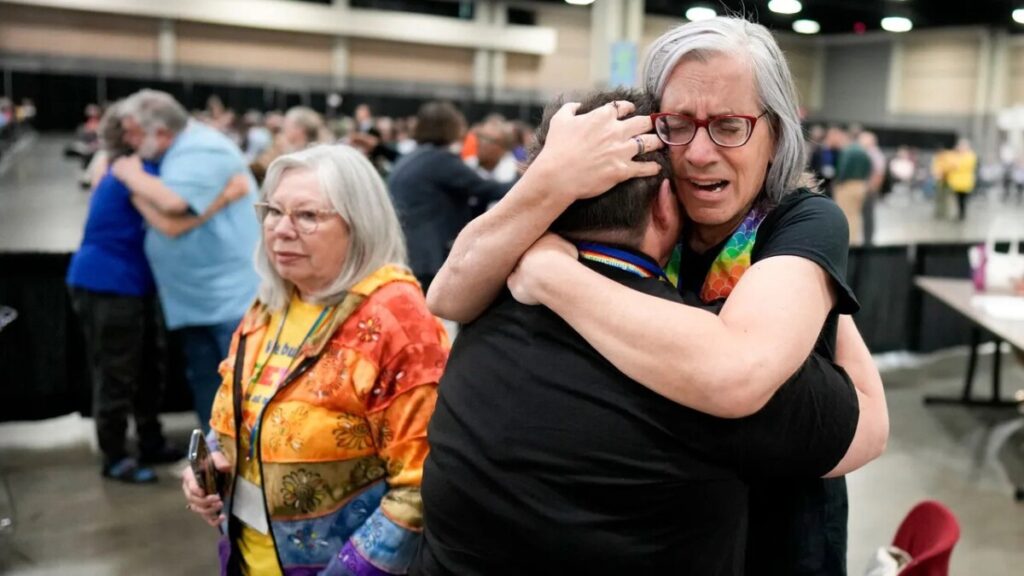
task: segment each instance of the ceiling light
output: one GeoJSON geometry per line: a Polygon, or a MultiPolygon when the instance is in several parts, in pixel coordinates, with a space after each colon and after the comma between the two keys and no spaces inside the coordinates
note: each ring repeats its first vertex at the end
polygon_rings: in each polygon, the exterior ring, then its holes
{"type": "Polygon", "coordinates": [[[1017,9],[1013,10],[1012,15],[1013,20],[1018,23],[1024,24],[1024,8],[1020,8],[1022,9],[1017,9]]]}
{"type": "Polygon", "coordinates": [[[768,3],[768,7],[771,11],[782,14],[795,14],[801,11],[802,5],[800,1],[796,0],[772,0],[768,3]]]}
{"type": "Polygon", "coordinates": [[[565,0],[568,4],[575,5],[588,5],[592,4],[595,0],[565,0]]]}
{"type": "Polygon", "coordinates": [[[716,11],[712,8],[701,6],[695,6],[688,9],[685,14],[686,18],[691,21],[696,21],[705,20],[716,17],[717,15],[716,11]]]}
{"type": "Polygon", "coordinates": [[[817,21],[806,19],[800,19],[793,22],[792,27],[795,32],[802,34],[817,34],[820,30],[820,26],[817,21]]]}
{"type": "Polygon", "coordinates": [[[900,17],[886,17],[881,20],[881,26],[883,30],[896,33],[907,32],[913,29],[913,23],[908,18],[900,17]]]}

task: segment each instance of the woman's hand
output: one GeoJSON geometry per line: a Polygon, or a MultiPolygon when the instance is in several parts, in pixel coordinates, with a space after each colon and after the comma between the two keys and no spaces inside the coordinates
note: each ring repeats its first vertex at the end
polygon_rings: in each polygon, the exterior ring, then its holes
{"type": "Polygon", "coordinates": [[[551,118],[550,125],[542,151],[527,171],[538,173],[548,190],[563,194],[571,194],[573,199],[589,198],[602,194],[618,183],[634,177],[657,175],[661,167],[655,162],[638,162],[633,160],[641,148],[636,139],[641,139],[645,153],[665,146],[655,134],[651,133],[653,126],[649,116],[640,116],[621,120],[617,118],[634,111],[634,105],[627,101],[616,101],[581,115],[576,115],[578,103],[567,103],[551,118]]]}
{"type": "MultiPolygon", "coordinates": [[[[207,495],[198,484],[190,466],[183,471],[182,482],[182,487],[187,503],[186,508],[198,514],[208,524],[213,527],[217,527],[226,519],[222,513],[223,503],[219,494],[207,495]]],[[[232,467],[221,451],[212,451],[211,457],[217,470],[226,474],[230,473],[232,467]]]]}
{"type": "MultiPolygon", "coordinates": [[[[445,263],[434,278],[427,296],[428,305],[434,314],[466,324],[479,316],[507,285],[516,290],[508,281],[521,255],[548,230],[551,224],[575,199],[595,196],[605,192],[616,184],[629,178],[660,174],[661,166],[656,162],[637,162],[633,160],[641,147],[648,151],[664,147],[655,134],[649,134],[652,124],[648,115],[619,121],[618,117],[635,109],[630,102],[617,101],[576,117],[577,103],[566,104],[552,117],[542,151],[507,195],[493,208],[471,222],[460,232],[445,263]]],[[[526,294],[520,293],[519,297],[529,299],[526,294]]]]}
{"type": "Polygon", "coordinates": [[[574,245],[568,242],[556,234],[547,233],[534,243],[521,258],[507,281],[507,285],[514,298],[519,302],[526,305],[537,305],[542,303],[540,296],[542,286],[541,282],[547,275],[556,274],[560,267],[569,262],[575,262],[578,258],[578,251],[574,245]]]}

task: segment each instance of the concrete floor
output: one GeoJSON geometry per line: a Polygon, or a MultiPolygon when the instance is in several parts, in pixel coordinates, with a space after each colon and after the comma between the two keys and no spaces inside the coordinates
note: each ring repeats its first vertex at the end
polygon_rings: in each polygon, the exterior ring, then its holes
{"type": "MultiPolygon", "coordinates": [[[[850,503],[849,574],[861,574],[873,548],[890,541],[902,517],[918,501],[936,498],[950,507],[961,521],[962,537],[953,556],[953,574],[988,575],[1021,574],[1024,566],[1024,504],[1012,501],[1013,485],[1024,485],[1024,433],[1019,432],[1022,420],[1014,411],[922,406],[922,395],[958,392],[967,355],[961,349],[927,357],[882,356],[893,430],[886,455],[849,477],[850,503]]],[[[208,574],[216,572],[215,532],[184,509],[180,488],[171,467],[160,468],[161,482],[150,486],[128,486],[99,478],[90,420],[72,415],[43,422],[0,424],[0,517],[14,517],[12,526],[0,525],[0,573],[21,576],[63,575],[208,574]]],[[[0,250],[71,251],[78,245],[89,196],[75,188],[76,164],[59,157],[64,140],[45,136],[28,146],[32,161],[0,166],[0,250]]],[[[877,243],[982,239],[993,226],[1003,237],[1024,232],[1024,206],[1006,206],[980,195],[973,201],[967,223],[934,222],[928,202],[899,197],[879,205],[877,243]]],[[[168,432],[182,445],[196,422],[189,413],[166,417],[168,432]]],[[[1004,358],[1004,390],[1024,389],[1024,373],[1011,358],[1004,358]]],[[[978,391],[986,390],[989,355],[980,362],[978,391]]]]}
{"type": "MultiPolygon", "coordinates": [[[[848,477],[850,500],[849,574],[861,574],[874,547],[891,540],[902,517],[919,501],[932,498],[946,504],[957,516],[961,525],[961,538],[952,556],[951,575],[1001,575],[1020,574],[1024,565],[1024,503],[1013,501],[1014,486],[1024,486],[1024,417],[1010,409],[967,408],[954,406],[924,406],[923,395],[958,395],[963,385],[963,372],[966,365],[966,348],[923,357],[903,356],[904,362],[888,362],[892,357],[878,359],[885,383],[891,423],[890,441],[884,456],[848,477]]],[[[1003,353],[1003,395],[1024,388],[1024,370],[1003,353]]],[[[974,392],[979,397],[990,393],[991,354],[981,358],[974,392]]]]}
{"type": "MultiPolygon", "coordinates": [[[[890,245],[939,242],[982,241],[991,233],[1001,240],[1024,239],[1024,204],[1017,202],[1015,197],[1003,202],[1002,188],[993,188],[972,194],[968,203],[967,217],[963,223],[953,219],[937,220],[934,216],[934,200],[926,198],[919,190],[912,193],[902,190],[896,190],[875,205],[876,228],[874,239],[875,245],[890,245]]],[[[948,214],[952,217],[957,214],[955,206],[950,208],[948,214]]]]}
{"type": "Polygon", "coordinates": [[[0,251],[25,252],[74,252],[81,241],[83,228],[88,209],[90,195],[79,188],[77,181],[80,171],[80,161],[63,158],[62,151],[68,138],[49,135],[38,136],[30,135],[18,143],[17,149],[0,161],[0,251]]]}
{"type": "MultiPolygon", "coordinates": [[[[923,406],[922,395],[958,392],[966,356],[963,349],[923,358],[916,357],[884,371],[892,425],[888,450],[880,459],[849,476],[850,508],[849,574],[862,574],[868,558],[876,546],[890,541],[901,519],[914,504],[924,499],[937,499],[951,508],[961,521],[962,537],[953,555],[952,574],[977,575],[1017,575],[1024,564],[1024,503],[1013,502],[1013,485],[1024,484],[1024,436],[1019,429],[1021,418],[1014,411],[923,406]],[[1016,427],[1016,433],[1004,442],[998,437],[1016,427]]],[[[13,513],[14,525],[0,530],[0,573],[16,576],[179,574],[211,574],[216,572],[215,533],[183,508],[183,499],[172,466],[160,468],[161,482],[148,486],[130,486],[100,479],[92,445],[91,421],[74,415],[42,422],[0,424],[0,470],[11,493],[12,510],[0,500],[0,516],[13,513]]],[[[174,438],[183,443],[196,420],[189,414],[172,414],[165,419],[174,438]]],[[[1005,358],[1004,389],[1015,390],[1024,386],[1024,371],[1005,358]]],[[[978,390],[984,390],[991,357],[982,356],[978,390]]]]}
{"type": "MultiPolygon", "coordinates": [[[[59,575],[216,574],[216,533],[185,510],[179,481],[173,474],[173,465],[159,468],[160,482],[154,485],[133,486],[101,479],[92,439],[92,421],[74,415],[36,423],[11,423],[0,425],[0,468],[10,492],[10,507],[15,523],[0,534],[0,573],[27,576],[59,575]]],[[[177,441],[182,444],[197,419],[184,413],[167,419],[177,441]]]]}

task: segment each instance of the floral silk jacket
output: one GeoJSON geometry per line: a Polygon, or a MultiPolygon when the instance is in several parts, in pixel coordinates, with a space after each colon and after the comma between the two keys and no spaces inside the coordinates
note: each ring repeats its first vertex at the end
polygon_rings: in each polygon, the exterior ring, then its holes
{"type": "MultiPolygon", "coordinates": [[[[444,327],[428,312],[423,295],[413,276],[402,268],[387,265],[359,282],[305,341],[292,367],[309,366],[301,375],[290,374],[259,415],[260,427],[255,449],[260,463],[263,494],[271,535],[284,575],[348,575],[405,574],[418,544],[422,528],[421,480],[423,463],[428,451],[426,428],[435,406],[437,385],[444,368],[450,346],[444,327]]],[[[220,366],[223,382],[215,399],[211,420],[220,448],[238,472],[238,455],[247,456],[248,430],[242,426],[243,443],[235,438],[233,379],[239,343],[244,338],[245,351],[241,382],[248,383],[268,329],[269,311],[258,302],[249,311],[234,334],[229,355],[220,366]]],[[[226,572],[233,542],[239,535],[233,533],[221,544],[222,564],[226,572]]]]}

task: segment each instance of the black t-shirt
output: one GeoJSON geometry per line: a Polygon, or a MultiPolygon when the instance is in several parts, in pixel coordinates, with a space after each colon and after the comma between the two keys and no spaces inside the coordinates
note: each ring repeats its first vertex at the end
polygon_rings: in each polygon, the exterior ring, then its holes
{"type": "MultiPolygon", "coordinates": [[[[788,480],[755,477],[750,480],[750,523],[748,539],[747,574],[752,575],[844,575],[846,558],[847,493],[844,479],[817,479],[812,477],[788,480]]],[[[855,313],[860,306],[846,280],[848,253],[848,225],[843,214],[831,199],[805,190],[800,190],[784,198],[767,216],[758,229],[751,257],[752,264],[773,256],[790,255],[806,258],[822,267],[831,278],[837,295],[837,304],[827,317],[809,362],[819,365],[830,365],[840,373],[843,369],[833,365],[838,315],[855,313]]],[[[684,242],[682,249],[679,274],[679,290],[685,302],[718,312],[724,302],[705,304],[698,298],[706,275],[725,242],[702,253],[693,252],[684,242]]],[[[829,379],[831,375],[805,370],[798,378],[811,390],[817,389],[822,378],[829,379]]],[[[825,411],[826,424],[832,417],[825,411]]]]}
{"type": "MultiPolygon", "coordinates": [[[[857,399],[848,379],[824,363],[808,363],[801,371],[815,374],[786,384],[761,414],[742,420],[717,419],[673,403],[624,376],[559,317],[546,308],[520,305],[507,293],[458,337],[439,387],[439,398],[427,433],[432,449],[425,463],[422,490],[425,519],[424,539],[412,574],[461,576],[513,574],[662,574],[738,575],[743,573],[748,494],[742,476],[786,473],[814,477],[828,472],[846,452],[857,424],[857,399]]],[[[585,264],[633,289],[681,303],[681,299],[668,284],[652,279],[642,279],[599,263],[585,264]]]]}
{"type": "MultiPolygon", "coordinates": [[[[803,257],[819,265],[831,277],[837,296],[837,304],[827,317],[814,351],[829,359],[834,359],[838,315],[856,313],[860,306],[846,279],[848,259],[848,225],[845,217],[835,203],[825,196],[801,189],[785,197],[766,217],[758,229],[751,257],[752,264],[771,257],[787,255],[803,257]]],[[[719,312],[725,301],[705,304],[699,298],[708,271],[728,240],[726,240],[702,253],[694,252],[686,242],[682,244],[679,271],[679,291],[686,303],[719,312]]]]}

